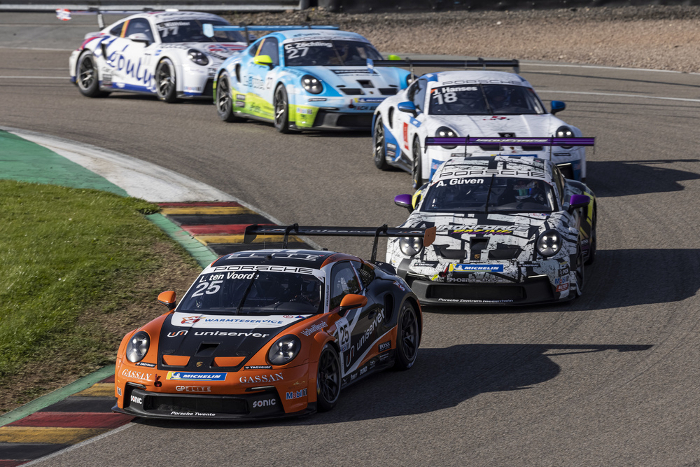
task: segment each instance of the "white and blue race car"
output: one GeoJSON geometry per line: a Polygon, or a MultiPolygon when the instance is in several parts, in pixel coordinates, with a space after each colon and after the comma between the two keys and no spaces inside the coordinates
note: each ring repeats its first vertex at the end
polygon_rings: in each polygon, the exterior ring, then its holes
{"type": "Polygon", "coordinates": [[[229,25],[222,17],[207,13],[174,11],[138,13],[121,20],[97,32],[88,33],[82,45],[71,54],[69,64],[71,81],[76,84],[80,92],[87,97],[96,97],[119,91],[151,94],[166,102],[174,102],[180,97],[188,98],[211,97],[214,74],[220,64],[228,57],[246,47],[247,42],[238,31],[221,31],[209,37],[203,34],[203,24],[229,25]]]}
{"type": "MultiPolygon", "coordinates": [[[[367,65],[368,61],[381,60],[381,56],[368,40],[356,33],[335,30],[329,26],[313,26],[302,30],[301,26],[273,27],[248,27],[247,30],[278,30],[259,39],[242,52],[227,59],[216,72],[214,100],[220,119],[229,122],[251,119],[273,122],[277,131],[330,129],[359,130],[370,129],[375,108],[389,96],[393,96],[410,84],[410,73],[400,68],[373,69],[367,65]]],[[[213,31],[238,31],[243,27],[215,27],[213,31]]]]}
{"type": "MultiPolygon", "coordinates": [[[[552,101],[551,112],[547,110],[529,82],[517,74],[483,69],[428,73],[415,80],[409,88],[385,100],[376,110],[373,125],[373,156],[376,167],[383,170],[393,166],[411,172],[415,188],[431,178],[440,165],[453,156],[486,156],[495,154],[529,156],[552,160],[567,178],[586,181],[586,155],[584,146],[544,146],[537,144],[522,145],[510,144],[489,144],[457,149],[452,145],[425,147],[426,137],[467,137],[471,136],[503,138],[543,137],[576,138],[582,137],[581,130],[557,118],[555,114],[565,109],[565,102],[552,101]]],[[[419,66],[459,66],[470,65],[518,67],[518,61],[427,61],[391,62],[419,66]]],[[[389,61],[374,62],[374,66],[389,66],[389,61]]]]}

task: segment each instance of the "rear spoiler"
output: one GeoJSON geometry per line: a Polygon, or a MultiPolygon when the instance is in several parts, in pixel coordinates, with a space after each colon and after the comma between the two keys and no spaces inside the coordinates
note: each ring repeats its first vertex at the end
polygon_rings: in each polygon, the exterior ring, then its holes
{"type": "Polygon", "coordinates": [[[594,146],[595,141],[595,137],[569,137],[565,138],[549,137],[471,137],[428,137],[425,141],[425,146],[474,146],[499,144],[499,146],[523,145],[542,146],[594,146]]]}
{"type": "Polygon", "coordinates": [[[464,146],[466,156],[468,146],[494,145],[499,144],[499,151],[505,146],[546,146],[550,147],[550,158],[552,146],[568,147],[579,146],[595,146],[595,137],[567,137],[563,138],[553,137],[469,137],[427,137],[424,146],[424,152],[427,152],[428,146],[464,146]]]}
{"type": "Polygon", "coordinates": [[[235,31],[244,32],[248,45],[250,42],[249,31],[284,31],[302,29],[336,30],[340,29],[338,25],[311,25],[307,24],[301,25],[249,25],[242,23],[238,26],[214,26],[209,23],[203,23],[203,34],[208,37],[213,37],[215,31],[235,31]]]}
{"type": "Polygon", "coordinates": [[[376,262],[377,246],[379,237],[418,237],[423,238],[424,246],[429,246],[434,242],[436,235],[436,228],[432,227],[425,229],[397,228],[389,228],[386,224],[378,228],[368,227],[339,227],[317,226],[300,226],[297,224],[286,226],[273,226],[253,224],[246,227],[244,234],[244,238],[243,243],[251,243],[257,235],[284,235],[283,248],[287,248],[288,242],[288,237],[290,233],[309,236],[341,236],[374,237],[373,249],[372,251],[371,262],[376,262]]]}
{"type": "Polygon", "coordinates": [[[462,68],[477,67],[482,69],[491,68],[512,68],[516,74],[520,72],[519,64],[519,60],[485,60],[481,58],[474,60],[413,60],[408,58],[404,59],[376,60],[367,59],[367,67],[371,69],[376,66],[383,67],[410,67],[411,77],[415,77],[413,67],[431,67],[462,68]]]}
{"type": "MultiPolygon", "coordinates": [[[[70,20],[72,15],[97,15],[98,27],[102,30],[105,26],[103,15],[106,14],[129,15],[153,11],[162,11],[153,8],[145,7],[139,10],[119,10],[103,9],[96,7],[83,10],[72,11],[66,8],[55,9],[57,18],[64,21],[70,20]]],[[[163,11],[179,11],[174,9],[167,9],[163,11]]]]}

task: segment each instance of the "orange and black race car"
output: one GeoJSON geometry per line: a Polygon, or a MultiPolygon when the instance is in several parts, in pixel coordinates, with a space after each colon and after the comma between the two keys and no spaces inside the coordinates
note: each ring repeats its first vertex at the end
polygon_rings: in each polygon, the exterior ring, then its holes
{"type": "Polygon", "coordinates": [[[434,229],[315,227],[300,227],[296,225],[287,227],[249,225],[245,236],[248,241],[258,234],[285,235],[285,246],[288,234],[375,236],[372,260],[368,262],[351,255],[326,251],[288,249],[243,251],[223,256],[204,269],[176,307],[175,292],[162,292],[158,298],[170,311],[125,336],[118,351],[115,379],[116,404],[113,411],[142,417],[192,419],[252,419],[305,414],[335,407],[342,389],[377,371],[389,368],[408,369],[415,363],[422,332],[422,314],[416,296],[390,265],[375,261],[378,237],[424,237],[424,244],[430,244],[435,236],[434,229]]]}

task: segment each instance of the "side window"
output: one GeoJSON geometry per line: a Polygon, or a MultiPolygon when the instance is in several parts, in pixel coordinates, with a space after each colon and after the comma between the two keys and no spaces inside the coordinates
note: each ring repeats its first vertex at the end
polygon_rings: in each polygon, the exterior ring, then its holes
{"type": "Polygon", "coordinates": [[[129,38],[128,37],[133,34],[140,33],[145,34],[151,42],[154,42],[154,37],[151,30],[150,25],[147,19],[141,18],[137,18],[128,22],[125,37],[129,38]]]}
{"type": "Polygon", "coordinates": [[[331,310],[339,306],[344,296],[348,294],[358,294],[361,292],[359,282],[351,265],[349,262],[345,261],[335,265],[331,273],[331,291],[330,308],[331,310]]]}
{"type": "Polygon", "coordinates": [[[560,171],[558,167],[553,166],[553,180],[555,183],[558,193],[558,197],[562,205],[565,200],[563,199],[565,191],[563,176],[560,171]]]}
{"type": "Polygon", "coordinates": [[[416,92],[419,88],[418,87],[418,81],[416,81],[410,86],[409,87],[407,93],[407,98],[413,102],[414,98],[416,92]]]}
{"type": "Polygon", "coordinates": [[[361,284],[363,289],[366,289],[375,278],[375,273],[372,267],[367,264],[353,261],[352,263],[355,268],[357,274],[360,279],[361,284]]]}
{"type": "Polygon", "coordinates": [[[117,37],[121,36],[122,29],[125,23],[123,22],[117,25],[110,30],[110,34],[117,37]]]}
{"type": "Polygon", "coordinates": [[[279,51],[278,42],[276,38],[266,38],[260,48],[258,55],[267,55],[271,57],[274,66],[279,66],[279,51]]]}
{"type": "Polygon", "coordinates": [[[255,42],[254,44],[250,46],[248,50],[248,54],[253,57],[257,55],[257,52],[260,47],[262,40],[255,42]]]}
{"type": "Polygon", "coordinates": [[[424,105],[427,87],[427,81],[424,79],[419,79],[416,84],[416,90],[414,96],[413,101],[417,109],[422,112],[424,109],[424,105]]]}

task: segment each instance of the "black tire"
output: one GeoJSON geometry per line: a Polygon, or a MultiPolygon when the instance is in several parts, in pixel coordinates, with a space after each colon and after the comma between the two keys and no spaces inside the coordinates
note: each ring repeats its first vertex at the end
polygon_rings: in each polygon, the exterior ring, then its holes
{"type": "Polygon", "coordinates": [[[589,252],[588,257],[585,263],[587,265],[592,264],[595,260],[596,253],[597,249],[597,211],[594,209],[592,224],[589,242],[590,242],[589,247],[589,252]]]}
{"type": "Polygon", "coordinates": [[[215,102],[217,108],[217,112],[221,120],[228,122],[235,122],[245,120],[236,116],[233,110],[234,104],[231,91],[230,78],[227,72],[222,72],[217,81],[217,86],[215,102]]]}
{"type": "Polygon", "coordinates": [[[380,115],[376,118],[373,135],[373,143],[374,151],[373,158],[376,167],[381,170],[389,170],[389,165],[386,160],[385,139],[385,134],[382,117],[380,115]]]}
{"type": "Polygon", "coordinates": [[[416,189],[423,185],[422,165],[422,161],[420,145],[419,139],[416,137],[413,142],[412,153],[413,158],[412,165],[413,188],[416,189]]]}
{"type": "Polygon", "coordinates": [[[99,90],[99,74],[95,59],[91,52],[86,52],[79,57],[76,69],[76,83],[82,95],[89,97],[100,97],[108,94],[99,90]]]}
{"type": "Polygon", "coordinates": [[[289,122],[288,118],[289,110],[287,93],[284,85],[278,85],[275,90],[274,99],[274,109],[275,113],[274,118],[274,124],[276,129],[281,133],[289,133],[289,122]]]}
{"type": "Polygon", "coordinates": [[[161,61],[157,66],[155,76],[157,96],[159,100],[169,103],[177,102],[177,92],[175,68],[172,62],[166,58],[161,61]]]}
{"type": "Polygon", "coordinates": [[[406,370],[412,367],[416,360],[418,348],[420,344],[420,326],[417,314],[413,305],[407,300],[402,306],[401,310],[398,317],[398,323],[395,364],[394,368],[398,370],[406,370]]]}
{"type": "Polygon", "coordinates": [[[578,245],[577,249],[577,253],[575,261],[575,267],[574,272],[576,279],[576,284],[575,297],[579,297],[583,295],[584,288],[585,284],[585,266],[584,262],[583,255],[580,245],[578,245]]]}
{"type": "Polygon", "coordinates": [[[341,385],[340,362],[338,354],[335,348],[330,344],[326,344],[323,349],[319,357],[317,380],[317,407],[318,411],[322,412],[331,410],[336,405],[339,398],[341,385]]]}

